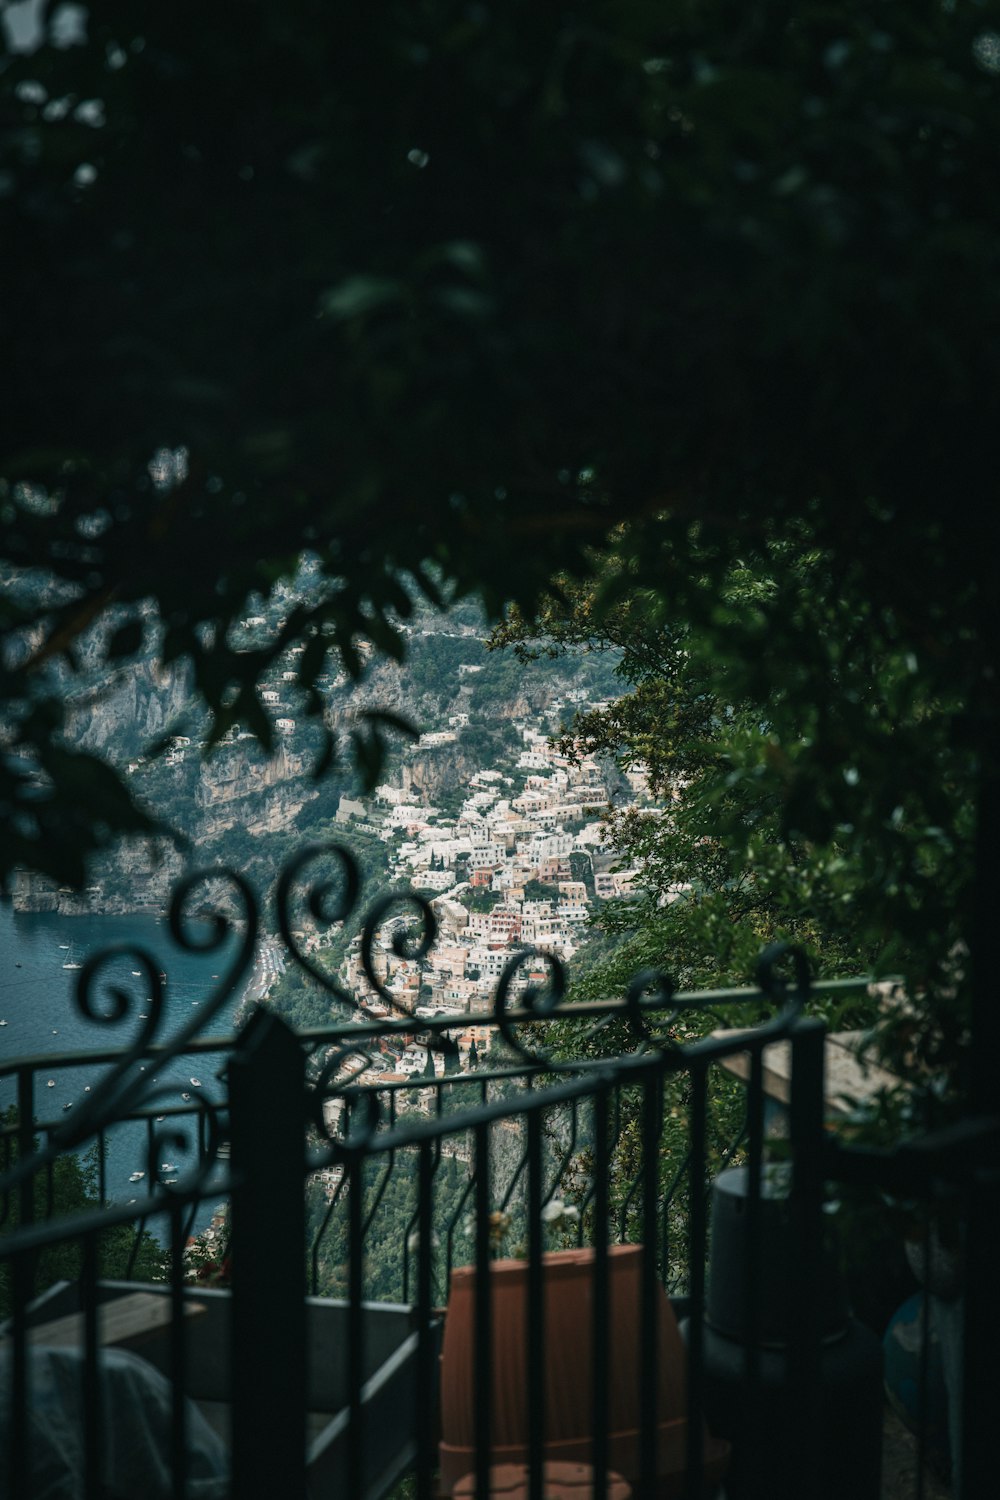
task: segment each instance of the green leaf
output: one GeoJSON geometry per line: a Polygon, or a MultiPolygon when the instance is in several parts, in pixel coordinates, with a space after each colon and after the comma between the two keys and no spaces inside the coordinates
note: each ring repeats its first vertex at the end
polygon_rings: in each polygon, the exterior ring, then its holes
{"type": "Polygon", "coordinates": [[[362,316],[378,309],[401,302],[404,296],[403,286],[398,280],[367,274],[358,274],[323,292],[320,298],[321,311],[327,317],[335,321],[344,321],[362,316]]]}
{"type": "Polygon", "coordinates": [[[359,718],[373,725],[384,725],[397,731],[412,740],[418,739],[421,731],[405,718],[389,710],[383,709],[363,710],[358,713],[359,718]]]}

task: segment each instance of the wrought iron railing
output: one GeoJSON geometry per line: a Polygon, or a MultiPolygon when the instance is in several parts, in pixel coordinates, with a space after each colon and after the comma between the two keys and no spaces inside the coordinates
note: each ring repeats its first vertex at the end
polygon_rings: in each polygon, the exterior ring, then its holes
{"type": "MultiPolygon", "coordinates": [[[[790,1333],[781,1379],[782,1468],[805,1494],[823,1495],[823,1332],[818,1304],[825,1179],[864,1178],[924,1197],[988,1192],[969,1165],[990,1135],[978,1122],[963,1137],[900,1153],[864,1153],[829,1140],[823,1121],[823,1024],[804,1013],[811,986],[802,954],[777,948],[764,954],[754,989],[675,994],[664,975],[639,974],[621,999],[567,1007],[562,966],[549,958],[547,987],[523,985],[524,953],[511,957],[488,1013],[418,1019],[383,978],[378,939],[402,898],[379,901],[362,927],[360,955],[369,986],[392,1014],[294,1034],[262,1006],[236,1036],[205,1035],[249,973],[258,929],[257,901],[239,876],[218,871],[184,881],[170,906],[170,934],[181,948],[222,952],[235,927],[238,951],[195,1020],[164,1039],[164,977],[150,953],[121,947],[93,957],[79,973],[76,1004],[96,1019],[127,1027],[137,997],[102,980],[112,962],[126,957],[152,999],[131,1045],[87,1057],[108,1064],[103,1082],[62,1121],[39,1118],[39,1069],[77,1065],[79,1056],[27,1058],[0,1069],[16,1086],[18,1111],[0,1136],[0,1267],[11,1316],[6,1330],[6,1475],[11,1496],[30,1495],[42,1441],[27,1420],[40,1379],[39,1342],[60,1318],[79,1310],[72,1357],[80,1494],[104,1495],[122,1418],[100,1339],[105,1310],[128,1288],[106,1282],[108,1232],[132,1230],[132,1270],[144,1228],[157,1223],[168,1254],[164,1280],[149,1293],[169,1310],[141,1347],[166,1378],[160,1452],[167,1495],[207,1484],[195,1397],[227,1430],[216,1449],[218,1493],[379,1496],[408,1470],[421,1498],[441,1484],[437,1399],[441,1320],[456,1266],[474,1267],[474,1429],[470,1467],[484,1496],[499,1452],[494,1265],[512,1251],[525,1265],[526,1483],[540,1495],[554,1395],[546,1383],[547,1256],[554,1244],[588,1249],[590,1347],[585,1441],[596,1494],[614,1464],[612,1246],[643,1244],[634,1364],[641,1376],[633,1486],[637,1493],[667,1493],[660,1445],[658,1299],[665,1285],[686,1317],[684,1464],[670,1479],[679,1494],[700,1495],[718,1467],[702,1436],[712,1377],[705,1339],[710,1180],[737,1159],[747,1168],[741,1376],[751,1408],[769,1379],[764,1283],[765,1048],[779,1038],[792,1046],[791,1103],[781,1151],[789,1163],[790,1333]],[[57,1162],[95,1143],[100,1173],[107,1135],[128,1120],[141,1124],[149,1189],[139,1205],[111,1204],[101,1175],[96,1208],[52,1218],[57,1162]],[[419,1033],[429,1054],[455,1065],[454,1029],[471,1021],[492,1028],[503,1054],[484,1068],[387,1083],[346,1078],[348,1063],[369,1048],[419,1033]],[[227,1201],[232,1275],[225,1289],[191,1283],[190,1231],[206,1195],[227,1201]],[[210,1053],[225,1056],[223,1089],[180,1108],[153,1083],[153,1064],[210,1053]],[[750,1056],[749,1078],[736,1119],[713,1135],[709,1081],[735,1052],[750,1056]],[[378,1310],[370,1252],[391,1195],[406,1205],[379,1262],[399,1311],[378,1310]],[[70,1286],[40,1287],[40,1258],[71,1245],[78,1255],[70,1286]],[[208,889],[218,901],[207,936],[191,937],[185,912],[208,889]],[[693,1014],[745,1028],[679,1043],[693,1014]],[[324,1318],[338,1330],[324,1357],[317,1352],[324,1318]],[[686,1130],[665,1129],[680,1098],[686,1130]],[[163,1170],[186,1145],[188,1170],[163,1170]],[[398,1340],[386,1354],[388,1318],[398,1340]]],[[[319,923],[347,920],[356,906],[361,882],[347,851],[307,848],[285,869],[277,885],[277,924],[293,960],[346,1009],[355,998],[308,953],[297,934],[303,908],[319,923]],[[297,892],[302,875],[320,853],[333,854],[343,870],[340,885],[297,892]]],[[[433,906],[406,896],[421,931],[390,934],[396,958],[424,959],[437,935],[433,906]]],[[[743,1464],[741,1493],[755,1493],[753,1474],[743,1464]]]]}

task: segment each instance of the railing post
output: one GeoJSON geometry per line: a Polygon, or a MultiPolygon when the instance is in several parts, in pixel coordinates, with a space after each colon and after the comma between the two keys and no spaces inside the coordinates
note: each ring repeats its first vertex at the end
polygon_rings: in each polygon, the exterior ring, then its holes
{"type": "Polygon", "coordinates": [[[305,1149],[305,1057],[294,1034],[278,1017],[258,1009],[244,1029],[229,1065],[232,1189],[232,1303],[233,1493],[242,1497],[282,1496],[284,1500],[300,1500],[305,1493],[306,1380],[305,1149]]]}

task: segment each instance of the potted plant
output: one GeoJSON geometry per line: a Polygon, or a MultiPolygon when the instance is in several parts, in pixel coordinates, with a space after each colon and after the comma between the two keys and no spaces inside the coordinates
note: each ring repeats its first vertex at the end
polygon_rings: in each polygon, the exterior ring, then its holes
{"type": "MultiPolygon", "coordinates": [[[[529,1459],[528,1361],[541,1360],[544,1397],[544,1461],[590,1464],[593,1453],[593,1415],[596,1258],[592,1247],[548,1251],[542,1255],[543,1327],[533,1331],[528,1324],[529,1264],[524,1258],[494,1259],[490,1265],[491,1344],[490,1465],[524,1465],[529,1459]]],[[[641,1244],[610,1245],[607,1254],[607,1460],[609,1469],[634,1484],[641,1475],[643,1265],[645,1250],[641,1244]]],[[[476,1395],[475,1363],[477,1270],[467,1265],[452,1271],[441,1360],[441,1490],[450,1494],[459,1480],[476,1467],[476,1395]]],[[[673,1311],[658,1278],[654,1289],[657,1361],[654,1460],[660,1495],[683,1493],[687,1437],[686,1354],[673,1311]]],[[[705,1473],[711,1482],[723,1477],[729,1446],[705,1436],[705,1473]]],[[[542,1212],[545,1223],[556,1224],[565,1216],[557,1202],[542,1212]]],[[[494,1215],[490,1225],[494,1237],[506,1217],[494,1215]]]]}

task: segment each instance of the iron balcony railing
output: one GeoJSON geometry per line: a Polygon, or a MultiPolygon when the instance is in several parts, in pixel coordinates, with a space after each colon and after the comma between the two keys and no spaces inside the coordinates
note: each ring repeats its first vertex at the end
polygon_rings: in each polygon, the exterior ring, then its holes
{"type": "MultiPolygon", "coordinates": [[[[881,1154],[837,1144],[823,1127],[823,1024],[805,1014],[810,982],[800,953],[769,950],[752,989],[675,994],[663,975],[639,974],[621,1000],[565,1007],[562,968],[548,959],[548,987],[518,987],[526,956],[515,956],[499,982],[491,1012],[466,1017],[501,1038],[502,1060],[470,1073],[456,1070],[455,1017],[415,1018],[386,984],[375,954],[393,900],[379,903],[364,925],[360,951],[369,982],[394,1015],[294,1034],[263,1006],[234,1037],[202,1034],[245,979],[257,939],[257,902],[240,877],[215,871],[210,889],[230,893],[208,940],[219,947],[237,924],[239,953],[198,1019],[162,1040],[163,980],[149,953],[117,949],[91,959],[78,976],[77,1004],[101,1016],[102,973],[125,956],[151,988],[146,1022],[131,1046],[86,1056],[108,1065],[102,1084],[60,1121],[43,1118],[39,1071],[79,1065],[79,1055],[22,1059],[0,1069],[16,1085],[17,1111],[0,1136],[0,1285],[9,1313],[1,1352],[5,1419],[0,1494],[31,1496],[57,1428],[74,1495],[126,1494],[135,1382],[162,1420],[147,1423],[144,1495],[386,1496],[407,1473],[417,1497],[450,1492],[465,1461],[478,1496],[490,1494],[496,1462],[515,1454],[531,1499],[542,1494],[545,1465],[579,1449],[556,1441],[564,1387],[583,1380],[583,1459],[594,1495],[621,1473],[621,1358],[638,1377],[627,1485],[637,1494],[702,1496],[727,1472],[731,1494],[825,1494],[843,1448],[828,1420],[832,1389],[851,1386],[830,1364],[831,1330],[824,1323],[826,1182],[862,1179],[935,1205],[947,1197],[963,1230],[997,1189],[982,1170],[996,1127],[972,1120],[956,1135],[881,1154]],[[710,1184],[737,1161],[745,1168],[741,1250],[733,1278],[740,1313],[736,1375],[721,1369],[710,1305],[710,1184]],[[587,1331],[577,1371],[555,1379],[552,1268],[575,1247],[585,1289],[576,1322],[587,1331]],[[416,1033],[445,1070],[403,1082],[360,1082],[351,1070],[358,1057],[416,1033]],[[455,1413],[441,1408],[440,1355],[456,1342],[458,1287],[469,1291],[472,1322],[465,1369],[471,1429],[457,1442],[455,1413]],[[188,1240],[201,1204],[224,1200],[231,1272],[224,1287],[196,1280],[188,1240]],[[109,1202],[104,1167],[113,1135],[139,1130],[149,1191],[137,1205],[109,1202]],[[164,1104],[152,1077],[168,1058],[221,1058],[220,1083],[182,1107],[164,1104]],[[767,1161],[782,1158],[786,1336],[773,1338],[768,1285],[773,1209],[767,1161]],[[779,1038],[792,1048],[791,1103],[776,1147],[765,1131],[764,1051],[779,1038]],[[60,1160],[96,1150],[98,1205],[54,1217],[60,1160]],[[746,1091],[722,1121],[709,1108],[720,1067],[737,1052],[750,1058],[746,1091]],[[168,1251],[163,1278],[129,1301],[130,1281],[149,1225],[168,1251]],[[642,1245],[631,1335],[624,1336],[617,1279],[625,1244],[642,1245]],[[734,1380],[744,1415],[732,1448],[705,1435],[734,1380]],[[682,1457],[666,1455],[661,1395],[673,1361],[682,1457]],[[683,1356],[663,1343],[663,1288],[687,1327],[683,1356]],[[519,1393],[503,1389],[506,1321],[518,1325],[519,1393]],[[705,1030],[725,1019],[743,1029],[679,1043],[696,1011],[705,1030]],[[122,1277],[107,1279],[111,1234],[121,1272],[121,1236],[131,1236],[122,1277]],[[504,1279],[522,1287],[512,1313],[499,1312],[504,1279]],[[108,1349],[123,1326],[141,1361],[108,1349]],[[509,1439],[512,1403],[524,1429],[519,1447],[509,1439]],[[40,1393],[48,1407],[48,1432],[36,1420],[40,1393]],[[186,1170],[164,1170],[185,1145],[186,1170]],[[64,1275],[43,1286],[64,1253],[64,1275]]],[[[292,861],[277,884],[278,923],[292,958],[345,1006],[354,1002],[301,946],[291,919],[295,886],[316,849],[292,861]]],[[[436,937],[433,908],[413,897],[420,936],[394,931],[395,956],[422,959],[436,937]]],[[[204,879],[194,876],[177,890],[169,918],[174,942],[190,947],[184,912],[204,879]]],[[[878,1495],[877,1453],[868,1450],[844,1471],[858,1494],[878,1495]]],[[[358,892],[353,864],[343,853],[347,898],[333,913],[311,892],[313,916],[343,918],[358,892]]],[[[976,1407],[966,1398],[959,1411],[965,1442],[976,1443],[976,1407]]],[[[120,991],[109,1010],[126,1023],[129,997],[120,991]]],[[[925,1484],[921,1441],[915,1494],[925,1484]]]]}

